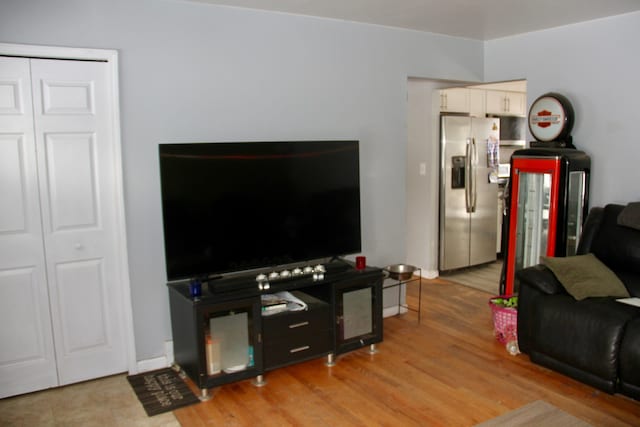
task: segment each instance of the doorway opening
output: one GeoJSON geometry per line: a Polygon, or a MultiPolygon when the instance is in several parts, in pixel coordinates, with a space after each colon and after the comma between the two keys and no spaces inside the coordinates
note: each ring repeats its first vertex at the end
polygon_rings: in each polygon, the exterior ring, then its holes
{"type": "MultiPolygon", "coordinates": [[[[428,278],[442,277],[495,294],[499,293],[499,286],[501,266],[502,214],[504,207],[499,193],[495,199],[496,249],[496,261],[476,266],[471,266],[450,271],[439,271],[440,243],[440,181],[442,165],[440,145],[440,117],[442,113],[482,117],[493,114],[499,114],[512,117],[525,117],[527,112],[526,80],[480,84],[418,78],[408,78],[408,142],[406,172],[407,212],[407,231],[406,252],[408,262],[423,267],[423,275],[428,278]]],[[[508,164],[511,153],[520,147],[503,147],[499,165],[508,164]]]]}

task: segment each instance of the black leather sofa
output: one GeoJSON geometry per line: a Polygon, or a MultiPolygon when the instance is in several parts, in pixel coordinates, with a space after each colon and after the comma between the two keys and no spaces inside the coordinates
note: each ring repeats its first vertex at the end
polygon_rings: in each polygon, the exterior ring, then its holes
{"type": "MultiPolygon", "coordinates": [[[[531,361],[557,371],[609,393],[621,393],[640,401],[640,308],[619,302],[613,297],[593,297],[577,300],[569,294],[555,276],[546,266],[540,264],[516,272],[516,281],[519,287],[518,316],[518,343],[521,351],[529,355],[531,361]]],[[[591,209],[584,225],[578,248],[578,255],[592,253],[618,276],[632,297],[640,297],[640,230],[618,224],[618,218],[625,206],[612,204],[591,209]]]]}

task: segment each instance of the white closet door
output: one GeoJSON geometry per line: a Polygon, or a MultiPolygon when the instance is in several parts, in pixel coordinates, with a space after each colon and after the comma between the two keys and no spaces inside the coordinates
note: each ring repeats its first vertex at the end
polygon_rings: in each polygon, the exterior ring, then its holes
{"type": "Polygon", "coordinates": [[[0,58],[0,302],[1,306],[0,313],[0,398],[55,386],[58,382],[52,337],[39,200],[30,73],[28,58],[0,58]]]}
{"type": "Polygon", "coordinates": [[[117,253],[117,234],[115,152],[112,130],[113,113],[109,97],[111,93],[109,67],[103,62],[55,60],[31,60],[32,86],[34,105],[35,136],[41,198],[42,221],[50,302],[59,381],[60,385],[127,371],[123,300],[117,253]]]}
{"type": "Polygon", "coordinates": [[[113,134],[114,110],[110,97],[113,91],[109,65],[103,62],[33,59],[0,57],[0,398],[127,371],[127,351],[123,284],[118,282],[124,276],[117,239],[121,232],[118,220],[116,141],[113,134]]]}

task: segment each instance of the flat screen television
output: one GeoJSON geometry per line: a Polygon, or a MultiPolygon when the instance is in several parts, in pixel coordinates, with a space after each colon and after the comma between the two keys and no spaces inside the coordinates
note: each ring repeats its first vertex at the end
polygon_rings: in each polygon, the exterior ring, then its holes
{"type": "Polygon", "coordinates": [[[263,142],[159,144],[159,151],[166,266],[168,281],[278,266],[361,252],[359,164],[359,141],[288,141],[284,142],[263,142]]]}

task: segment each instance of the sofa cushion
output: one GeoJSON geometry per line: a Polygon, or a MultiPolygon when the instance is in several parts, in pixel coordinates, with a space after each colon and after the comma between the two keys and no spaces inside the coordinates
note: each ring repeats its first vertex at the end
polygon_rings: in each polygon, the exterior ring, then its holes
{"type": "Polygon", "coordinates": [[[634,202],[628,204],[620,213],[617,218],[618,225],[640,230],[640,202],[634,202]]]}
{"type": "Polygon", "coordinates": [[[620,387],[622,392],[637,399],[640,399],[640,317],[638,317],[628,323],[625,330],[620,348],[619,361],[619,365],[620,387]]]}
{"type": "Polygon", "coordinates": [[[591,298],[580,301],[576,301],[568,295],[545,296],[543,303],[537,305],[533,322],[534,350],[549,357],[565,364],[607,380],[617,379],[619,349],[627,322],[638,315],[638,308],[617,302],[611,298],[591,298]]]}
{"type": "Polygon", "coordinates": [[[585,248],[585,253],[589,252],[594,254],[601,261],[622,278],[621,272],[633,273],[640,276],[640,231],[629,227],[619,225],[617,221],[620,213],[624,210],[625,206],[621,205],[609,204],[604,207],[604,212],[596,234],[593,239],[589,248],[585,248]]]}
{"type": "Polygon", "coordinates": [[[542,257],[542,261],[553,273],[569,294],[573,296],[576,300],[582,300],[589,297],[630,297],[629,293],[624,285],[616,275],[594,255],[590,254],[568,257],[542,257]]]}
{"type": "Polygon", "coordinates": [[[566,290],[553,273],[544,265],[539,264],[516,271],[515,275],[520,289],[522,289],[523,282],[534,288],[546,294],[566,294],[566,290]]]}
{"type": "Polygon", "coordinates": [[[640,275],[627,271],[619,270],[615,273],[623,283],[629,292],[630,295],[634,297],[640,297],[640,275]]]}

